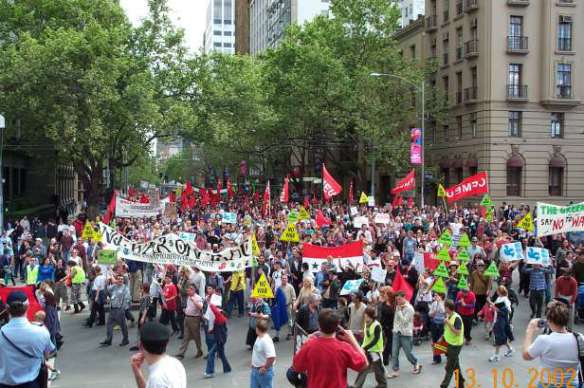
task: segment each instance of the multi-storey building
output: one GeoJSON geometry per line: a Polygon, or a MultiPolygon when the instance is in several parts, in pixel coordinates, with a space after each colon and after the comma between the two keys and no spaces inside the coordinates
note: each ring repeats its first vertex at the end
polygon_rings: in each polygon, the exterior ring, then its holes
{"type": "Polygon", "coordinates": [[[406,26],[411,22],[416,20],[419,15],[424,15],[425,4],[425,0],[399,0],[399,7],[401,15],[400,21],[402,28],[406,26]]]}
{"type": "Polygon", "coordinates": [[[204,38],[204,52],[210,52],[214,51],[229,54],[235,54],[235,0],[209,0],[209,5],[207,9],[207,23],[204,38]]]}
{"type": "Polygon", "coordinates": [[[249,54],[250,50],[250,19],[249,0],[235,0],[235,54],[249,54]]]}
{"type": "Polygon", "coordinates": [[[478,171],[489,171],[491,195],[497,200],[533,203],[537,201],[560,203],[584,199],[584,84],[578,81],[584,73],[584,49],[576,44],[584,38],[584,24],[578,16],[584,12],[584,4],[574,0],[510,0],[490,1],[468,0],[426,0],[426,16],[397,33],[405,56],[414,56],[422,63],[434,60],[438,69],[428,81],[429,89],[440,90],[447,100],[449,116],[445,122],[436,122],[430,116],[426,121],[426,164],[433,168],[447,187],[478,171]]]}
{"type": "Polygon", "coordinates": [[[293,23],[302,24],[319,15],[328,15],[328,11],[330,4],[330,0],[250,0],[249,6],[250,48],[250,53],[256,55],[270,48],[276,47],[283,37],[287,27],[293,23]]]}

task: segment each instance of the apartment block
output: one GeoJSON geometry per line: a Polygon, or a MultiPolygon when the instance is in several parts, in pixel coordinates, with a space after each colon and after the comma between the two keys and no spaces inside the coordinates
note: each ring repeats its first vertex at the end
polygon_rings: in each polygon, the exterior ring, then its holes
{"type": "Polygon", "coordinates": [[[400,21],[402,28],[407,26],[411,22],[415,21],[419,15],[424,15],[425,4],[425,0],[399,0],[399,6],[401,17],[400,21]]]}
{"type": "MultiPolygon", "coordinates": [[[[428,116],[425,125],[426,164],[447,187],[479,171],[489,171],[491,196],[498,201],[534,203],[538,201],[561,203],[584,200],[584,82],[584,46],[580,44],[584,39],[584,4],[575,0],[426,0],[424,17],[401,30],[396,35],[405,56],[415,57],[421,64],[433,61],[437,70],[427,81],[429,93],[440,91],[447,99],[449,118],[441,123],[428,116]]],[[[435,187],[428,187],[426,192],[435,196],[435,187]]]]}
{"type": "Polygon", "coordinates": [[[207,10],[207,20],[206,29],[204,35],[204,52],[208,53],[213,51],[228,54],[235,54],[235,7],[234,0],[209,0],[209,4],[207,10]]]}

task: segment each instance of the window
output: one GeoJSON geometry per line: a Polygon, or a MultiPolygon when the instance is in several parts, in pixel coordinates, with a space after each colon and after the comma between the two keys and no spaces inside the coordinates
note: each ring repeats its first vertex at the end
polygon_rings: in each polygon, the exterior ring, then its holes
{"type": "Polygon", "coordinates": [[[450,1],[448,0],[444,0],[443,15],[443,19],[444,23],[448,22],[449,18],[449,11],[450,1]]]}
{"type": "Polygon", "coordinates": [[[449,61],[449,37],[448,33],[445,33],[443,37],[443,65],[448,65],[449,61]]]}
{"type": "Polygon", "coordinates": [[[232,43],[223,43],[223,47],[231,48],[232,47],[232,43]]]}
{"type": "Polygon", "coordinates": [[[462,116],[458,116],[456,117],[457,133],[457,137],[458,139],[462,139],[463,133],[463,118],[462,116]]]}
{"type": "Polygon", "coordinates": [[[230,31],[224,31],[223,35],[226,36],[232,36],[232,32],[230,31]]]}
{"type": "Polygon", "coordinates": [[[444,141],[447,142],[448,142],[449,136],[449,126],[450,125],[447,124],[443,125],[444,141]]]}
{"type": "Polygon", "coordinates": [[[214,24],[221,24],[221,19],[219,18],[215,18],[214,20],[214,24]]]}
{"type": "Polygon", "coordinates": [[[477,134],[478,124],[477,114],[478,113],[474,112],[470,114],[470,118],[471,132],[472,137],[475,138],[477,134]]]}
{"type": "Polygon", "coordinates": [[[473,18],[471,22],[471,26],[470,30],[471,36],[471,40],[475,41],[478,40],[478,20],[477,18],[473,18]]]}
{"type": "Polygon", "coordinates": [[[448,103],[449,95],[449,80],[448,76],[444,76],[446,77],[443,77],[443,88],[446,102],[448,103]]]}
{"type": "Polygon", "coordinates": [[[522,166],[511,166],[508,162],[507,169],[507,196],[521,196],[522,174],[523,170],[522,166]]]}
{"type": "Polygon", "coordinates": [[[436,0],[431,0],[430,5],[430,11],[429,15],[436,15],[437,13],[437,7],[436,0]]]}
{"type": "Polygon", "coordinates": [[[478,172],[478,167],[476,166],[471,166],[467,169],[469,169],[469,176],[473,176],[477,174],[478,172]]]}
{"type": "Polygon", "coordinates": [[[437,41],[436,39],[432,39],[431,43],[430,56],[430,57],[434,58],[437,57],[437,41]]]}
{"type": "Polygon", "coordinates": [[[512,51],[525,49],[526,47],[524,43],[523,30],[523,16],[515,16],[511,15],[509,21],[509,33],[507,45],[507,49],[512,51]]]}
{"type": "Polygon", "coordinates": [[[410,48],[410,55],[412,59],[415,59],[416,57],[416,45],[411,45],[410,48]]]}
{"type": "Polygon", "coordinates": [[[461,167],[457,167],[455,170],[455,178],[457,183],[462,181],[463,179],[463,168],[461,167]]]}
{"type": "Polygon", "coordinates": [[[214,42],[213,46],[216,47],[221,47],[221,42],[214,42]]]}
{"type": "Polygon", "coordinates": [[[550,123],[550,136],[553,138],[561,138],[563,137],[564,127],[564,113],[553,112],[550,116],[551,116],[550,123]]]}
{"type": "Polygon", "coordinates": [[[213,31],[213,35],[218,36],[222,35],[221,34],[221,31],[215,30],[213,31]]]}
{"type": "Polygon", "coordinates": [[[572,16],[559,16],[558,33],[558,51],[572,51],[572,16]]]}
{"type": "Polygon", "coordinates": [[[556,79],[556,89],[557,97],[562,98],[571,98],[571,81],[572,69],[571,64],[557,64],[556,79]]]}
{"type": "Polygon", "coordinates": [[[462,72],[457,72],[456,75],[457,88],[456,91],[456,103],[461,105],[462,101],[463,85],[463,81],[462,72]]]}
{"type": "Polygon", "coordinates": [[[234,22],[230,19],[224,19],[224,24],[231,24],[234,22]]]}
{"type": "Polygon", "coordinates": [[[438,142],[437,135],[437,127],[435,122],[432,126],[431,130],[432,136],[432,143],[436,144],[438,142]]]}
{"type": "Polygon", "coordinates": [[[522,116],[522,112],[520,111],[509,111],[508,116],[508,132],[509,136],[514,137],[520,137],[521,135],[522,116]]]}
{"type": "Polygon", "coordinates": [[[462,27],[456,30],[457,38],[457,45],[456,54],[457,60],[461,60],[463,57],[463,48],[464,44],[463,37],[463,31],[462,27]]]}
{"type": "Polygon", "coordinates": [[[549,196],[562,196],[564,169],[563,167],[559,167],[549,166],[549,196]]]}
{"type": "Polygon", "coordinates": [[[522,64],[510,64],[508,70],[508,86],[507,95],[510,97],[524,97],[524,92],[522,89],[522,64]]]}
{"type": "Polygon", "coordinates": [[[444,187],[449,187],[450,185],[449,168],[446,167],[441,169],[442,170],[442,174],[444,181],[444,187]]]}

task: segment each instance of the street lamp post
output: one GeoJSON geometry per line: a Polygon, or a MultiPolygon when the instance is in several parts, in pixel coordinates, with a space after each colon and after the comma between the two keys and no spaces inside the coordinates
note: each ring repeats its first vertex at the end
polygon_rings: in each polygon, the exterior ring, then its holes
{"type": "Polygon", "coordinates": [[[421,206],[423,209],[425,202],[424,197],[425,175],[425,82],[426,81],[422,80],[419,85],[405,78],[398,75],[386,73],[381,73],[373,72],[368,75],[375,77],[389,77],[397,79],[409,84],[421,95],[421,141],[422,145],[421,178],[421,206]]]}
{"type": "Polygon", "coordinates": [[[0,235],[4,230],[4,208],[3,185],[3,173],[2,175],[3,166],[2,168],[3,143],[5,124],[5,120],[4,116],[0,114],[0,235]]]}

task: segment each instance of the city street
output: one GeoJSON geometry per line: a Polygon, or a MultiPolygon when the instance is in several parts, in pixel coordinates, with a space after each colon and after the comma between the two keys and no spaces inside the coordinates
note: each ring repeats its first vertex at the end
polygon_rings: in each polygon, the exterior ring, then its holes
{"type": "MultiPolygon", "coordinates": [[[[65,344],[60,353],[57,365],[63,375],[50,386],[57,388],[75,388],[83,386],[88,388],[113,387],[126,388],[135,386],[129,364],[129,354],[128,347],[121,348],[116,345],[121,341],[120,331],[115,331],[113,346],[108,348],[99,348],[99,343],[105,336],[105,327],[97,327],[87,329],[82,327],[83,322],[88,314],[84,313],[74,316],[62,313],[62,326],[65,337],[65,344]]],[[[529,308],[527,299],[520,297],[520,304],[514,319],[514,331],[516,338],[513,344],[516,352],[511,358],[503,358],[500,362],[493,364],[487,362],[494,349],[483,338],[484,328],[480,325],[473,328],[473,344],[464,348],[461,354],[462,367],[473,369],[477,377],[475,388],[503,387],[502,376],[505,369],[509,367],[507,383],[513,374],[515,381],[521,388],[529,386],[529,368],[536,368],[539,374],[540,369],[537,361],[528,362],[521,360],[521,351],[525,328],[529,320],[529,308]],[[498,378],[498,384],[493,383],[494,373],[498,378]]],[[[228,374],[223,374],[219,363],[215,379],[203,379],[205,360],[194,360],[194,342],[191,346],[183,362],[187,371],[189,387],[213,388],[226,387],[249,387],[249,367],[251,352],[247,351],[244,345],[248,320],[236,318],[230,322],[227,348],[227,355],[234,371],[228,374]]],[[[389,381],[390,387],[409,387],[413,381],[418,387],[437,387],[444,374],[443,365],[435,366],[430,364],[432,360],[430,342],[423,342],[421,346],[415,347],[415,353],[424,365],[420,376],[411,376],[411,369],[402,353],[400,360],[402,367],[402,374],[398,379],[389,381]]],[[[292,341],[283,341],[276,345],[277,357],[275,387],[290,387],[285,377],[285,371],[291,365],[292,341]]],[[[169,353],[174,355],[180,343],[176,339],[171,342],[169,353]]],[[[368,378],[366,387],[376,386],[372,373],[368,378]]],[[[130,330],[130,339],[136,339],[136,328],[130,330]]],[[[349,383],[354,383],[355,373],[350,373],[349,383]]],[[[472,387],[470,378],[467,377],[468,387],[472,387]]]]}

